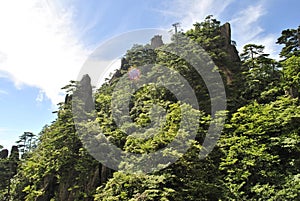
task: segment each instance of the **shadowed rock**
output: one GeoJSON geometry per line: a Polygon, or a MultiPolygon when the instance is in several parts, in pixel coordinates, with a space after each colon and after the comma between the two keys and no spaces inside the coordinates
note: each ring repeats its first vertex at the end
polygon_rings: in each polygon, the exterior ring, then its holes
{"type": "Polygon", "coordinates": [[[1,149],[0,155],[0,159],[6,159],[8,156],[8,150],[7,149],[3,149],[2,151],[1,149]]]}

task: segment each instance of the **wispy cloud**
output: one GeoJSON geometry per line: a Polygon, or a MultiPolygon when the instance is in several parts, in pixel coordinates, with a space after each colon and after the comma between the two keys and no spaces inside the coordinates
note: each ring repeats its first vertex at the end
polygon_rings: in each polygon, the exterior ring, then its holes
{"type": "Polygon", "coordinates": [[[62,86],[66,85],[69,80],[74,80],[89,52],[80,41],[78,35],[74,29],[74,25],[72,21],[72,16],[73,12],[72,7],[68,8],[57,7],[54,0],[50,7],[46,0],[30,0],[24,1],[10,0],[10,1],[0,1],[0,23],[1,27],[0,44],[0,70],[6,72],[14,82],[17,87],[21,87],[24,84],[40,88],[45,94],[55,104],[62,100],[62,96],[59,93],[62,86]]]}
{"type": "Polygon", "coordinates": [[[42,102],[44,99],[44,92],[41,90],[40,90],[36,98],[37,103],[38,102],[42,102]]]}
{"type": "Polygon", "coordinates": [[[258,22],[262,16],[266,14],[266,12],[261,4],[257,4],[259,5],[253,6],[254,5],[249,6],[245,9],[240,11],[230,22],[231,23],[233,28],[236,33],[235,36],[240,43],[245,43],[245,41],[249,41],[253,39],[263,32],[263,27],[262,29],[258,22]]]}
{"type": "Polygon", "coordinates": [[[167,16],[170,16],[176,18],[181,22],[182,26],[182,28],[186,30],[187,29],[191,28],[193,23],[202,21],[207,15],[214,15],[217,19],[221,14],[234,0],[188,0],[190,1],[182,0],[175,0],[167,3],[164,10],[160,10],[161,13],[167,16]]]}
{"type": "Polygon", "coordinates": [[[232,26],[233,34],[233,39],[237,41],[239,51],[241,52],[244,45],[251,43],[260,44],[265,45],[265,52],[270,54],[274,58],[278,59],[278,48],[275,43],[276,41],[276,36],[272,34],[266,35],[263,27],[262,29],[261,22],[262,18],[268,13],[264,6],[264,2],[260,2],[255,5],[251,5],[242,10],[236,14],[230,22],[232,26]]]}
{"type": "Polygon", "coordinates": [[[175,0],[173,1],[167,1],[163,10],[159,10],[164,16],[172,17],[181,22],[182,28],[186,30],[192,27],[193,23],[201,21],[208,15],[214,15],[215,18],[222,20],[226,14],[226,16],[232,16],[230,21],[232,28],[232,39],[237,41],[238,49],[241,52],[244,45],[248,43],[252,43],[261,44],[265,46],[265,52],[270,54],[274,58],[278,58],[278,48],[275,43],[276,41],[276,36],[271,34],[265,34],[266,32],[261,25],[263,18],[267,13],[265,1],[259,1],[256,3],[251,2],[251,4],[241,9],[241,5],[237,4],[238,0],[188,0],[190,1],[182,0],[175,0]],[[231,13],[228,12],[229,9],[231,13]]]}
{"type": "Polygon", "coordinates": [[[264,52],[271,55],[270,56],[270,57],[276,60],[280,60],[279,53],[281,48],[279,47],[281,46],[276,45],[276,43],[278,36],[274,34],[270,34],[263,36],[259,36],[253,39],[251,42],[255,44],[261,44],[265,46],[265,48],[264,52]]]}
{"type": "MultiPolygon", "coordinates": [[[[76,79],[79,71],[82,65],[90,51],[80,39],[83,33],[94,27],[99,16],[97,16],[86,25],[81,27],[83,32],[79,32],[74,27],[73,17],[75,12],[73,6],[65,6],[58,0],[49,1],[45,0],[31,0],[23,1],[11,0],[9,1],[0,1],[0,24],[1,28],[0,41],[0,73],[5,71],[5,76],[10,77],[19,88],[24,84],[40,88],[41,92],[37,99],[41,101],[43,93],[43,98],[48,97],[55,104],[62,100],[62,96],[59,89],[69,81],[76,79]]],[[[226,9],[237,1],[235,0],[175,0],[163,2],[164,6],[159,11],[165,16],[179,21],[185,30],[191,27],[194,22],[203,20],[208,15],[212,14],[218,19],[222,19],[222,14],[226,13],[226,9]]],[[[277,48],[273,42],[275,37],[272,35],[263,35],[264,30],[260,25],[260,20],[266,13],[263,4],[259,3],[260,4],[252,5],[234,15],[231,21],[233,29],[233,39],[237,41],[240,50],[244,44],[257,41],[266,46],[266,52],[276,52],[277,48]]]]}

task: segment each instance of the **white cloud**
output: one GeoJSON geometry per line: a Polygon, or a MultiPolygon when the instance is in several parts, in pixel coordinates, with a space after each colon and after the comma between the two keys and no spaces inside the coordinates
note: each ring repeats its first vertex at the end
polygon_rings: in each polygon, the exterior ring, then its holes
{"type": "Polygon", "coordinates": [[[36,98],[36,101],[39,102],[43,102],[44,98],[44,92],[41,90],[40,90],[36,98]]]}
{"type": "Polygon", "coordinates": [[[80,41],[74,28],[72,21],[72,9],[59,6],[55,7],[55,2],[50,5],[46,1],[32,0],[23,1],[11,0],[9,1],[0,1],[0,26],[1,30],[0,39],[0,70],[8,74],[15,84],[19,89],[24,84],[31,86],[37,87],[43,91],[47,97],[51,99],[52,103],[56,104],[63,99],[61,94],[59,94],[61,87],[67,84],[71,80],[75,80],[80,69],[89,52],[80,41]]]}
{"type": "MultiPolygon", "coordinates": [[[[91,51],[85,47],[79,39],[82,34],[75,30],[72,18],[74,11],[71,6],[66,7],[58,0],[49,1],[45,0],[31,0],[23,1],[12,0],[8,1],[0,1],[0,27],[1,31],[0,38],[0,76],[10,77],[14,82],[17,88],[21,88],[24,84],[36,87],[42,91],[36,99],[42,101],[42,94],[51,99],[52,103],[56,104],[63,99],[60,88],[67,84],[69,80],[75,80],[81,67],[87,56],[91,51]]],[[[184,29],[190,28],[194,22],[203,20],[207,15],[213,14],[217,19],[235,0],[175,0],[168,3],[165,10],[160,11],[166,16],[173,17],[179,21],[184,29]]],[[[261,36],[264,30],[259,25],[259,20],[266,12],[263,6],[258,4],[241,11],[231,21],[233,29],[233,39],[237,41],[240,49],[244,44],[255,41],[266,46],[266,52],[272,53],[277,51],[275,44],[273,35],[261,36]]],[[[86,30],[95,25],[94,21],[86,26],[86,30]]]]}
{"type": "Polygon", "coordinates": [[[247,41],[251,40],[263,32],[263,29],[259,26],[258,22],[259,20],[266,12],[263,7],[263,6],[259,4],[260,5],[252,6],[252,5],[241,11],[230,21],[231,24],[236,33],[235,36],[240,43],[245,43],[245,41],[247,41]]]}
{"type": "Polygon", "coordinates": [[[167,16],[171,16],[177,18],[181,24],[183,29],[186,30],[192,27],[192,24],[196,22],[201,22],[206,16],[210,15],[214,15],[215,18],[218,18],[221,14],[234,0],[188,0],[190,1],[184,0],[176,0],[172,1],[166,5],[166,10],[160,11],[161,12],[167,16]]]}
{"type": "Polygon", "coordinates": [[[246,9],[242,10],[236,15],[233,18],[230,22],[232,26],[232,38],[237,41],[238,49],[241,53],[244,45],[251,43],[265,45],[265,52],[269,54],[273,58],[278,59],[278,48],[275,43],[276,41],[276,36],[272,34],[265,35],[265,30],[261,27],[260,22],[263,16],[267,14],[267,11],[265,10],[263,2],[256,5],[249,5],[246,9]]]}

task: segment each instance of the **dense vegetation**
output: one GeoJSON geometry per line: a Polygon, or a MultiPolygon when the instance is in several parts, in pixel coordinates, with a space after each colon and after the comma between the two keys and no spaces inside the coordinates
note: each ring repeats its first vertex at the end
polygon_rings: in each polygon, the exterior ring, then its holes
{"type": "MultiPolygon", "coordinates": [[[[180,201],[211,200],[300,200],[300,104],[299,100],[300,84],[300,28],[284,30],[276,43],[284,45],[280,54],[282,61],[276,61],[264,52],[264,46],[255,44],[246,45],[242,53],[238,56],[233,42],[223,30],[225,26],[209,15],[203,22],[194,24],[193,29],[175,34],[171,43],[154,49],[147,45],[135,45],[125,54],[120,68],[113,77],[100,87],[94,96],[95,111],[83,104],[84,109],[88,114],[93,113],[98,117],[92,120],[85,129],[90,133],[95,132],[92,125],[97,124],[103,129],[108,140],[125,151],[133,153],[152,153],[167,146],[178,133],[183,110],[189,111],[190,117],[197,117],[198,123],[191,120],[190,124],[200,126],[186,129],[182,135],[188,135],[191,130],[196,129],[197,134],[190,147],[175,163],[148,174],[142,173],[131,174],[124,171],[115,171],[106,167],[93,158],[84,147],[75,128],[72,109],[72,101],[78,101],[71,97],[77,93],[84,93],[82,83],[73,81],[63,89],[68,93],[65,103],[60,103],[56,120],[50,125],[44,127],[38,137],[38,141],[34,142],[32,133],[24,133],[18,142],[22,157],[18,158],[19,152],[14,146],[9,157],[7,150],[2,149],[0,157],[0,200],[32,201],[77,200],[115,201],[122,200],[140,201],[145,200],[176,200],[180,201]],[[184,43],[184,37],[188,37],[203,47],[213,60],[222,76],[226,90],[228,106],[226,122],[220,138],[213,150],[206,158],[200,160],[199,155],[206,132],[212,117],[208,92],[203,80],[187,62],[173,54],[167,53],[167,48],[175,46],[176,50],[185,54],[186,49],[190,49],[189,43],[184,43]],[[188,100],[179,101],[168,89],[149,84],[145,85],[132,95],[130,103],[130,117],[134,123],[124,125],[122,129],[113,121],[111,103],[113,92],[118,94],[116,90],[117,83],[126,72],[143,65],[147,65],[155,71],[143,72],[149,76],[154,72],[170,82],[178,82],[174,76],[164,74],[160,67],[165,66],[178,72],[186,79],[196,93],[199,109],[190,105],[188,100]],[[126,134],[135,128],[136,124],[145,127],[151,124],[152,105],[155,104],[167,111],[165,125],[159,128],[156,135],[152,136],[153,131],[147,131],[151,137],[145,139],[135,138],[126,134]],[[176,47],[180,40],[184,45],[176,47]]],[[[200,48],[190,50],[197,55],[202,55],[200,48]]],[[[135,168],[126,163],[121,165],[126,169],[135,168]]],[[[87,91],[91,92],[90,85],[87,91]]]]}

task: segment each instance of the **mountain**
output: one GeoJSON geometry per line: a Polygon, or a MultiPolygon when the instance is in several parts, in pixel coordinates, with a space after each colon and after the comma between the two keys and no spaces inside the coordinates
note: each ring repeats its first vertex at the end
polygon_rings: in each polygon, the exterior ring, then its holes
{"type": "MultiPolygon", "coordinates": [[[[157,35],[150,39],[150,44],[143,45],[135,44],[122,58],[121,65],[111,78],[98,89],[92,89],[90,75],[84,75],[79,82],[73,81],[63,88],[67,94],[64,104],[60,102],[57,118],[51,125],[44,127],[40,134],[37,146],[25,152],[20,161],[12,160],[18,167],[9,179],[4,173],[0,176],[10,182],[1,187],[0,196],[3,200],[50,201],[64,201],[159,200],[191,201],[200,200],[299,200],[300,181],[299,136],[300,109],[299,100],[300,83],[299,72],[299,43],[292,43],[293,48],[283,48],[283,61],[275,61],[266,54],[262,45],[247,44],[240,56],[231,37],[230,23],[223,24],[209,15],[203,22],[194,24],[194,28],[185,32],[176,32],[169,43],[165,44],[161,37],[157,35]],[[209,130],[222,130],[220,136],[209,130]],[[116,154],[114,147],[118,147],[121,154],[116,154]],[[220,106],[226,100],[227,109],[220,106]],[[213,110],[220,107],[218,113],[213,110]]],[[[6,173],[14,168],[8,164],[8,152],[2,149],[0,157],[1,172],[6,173]]],[[[288,47],[297,31],[284,32],[277,42],[288,47]]]]}

